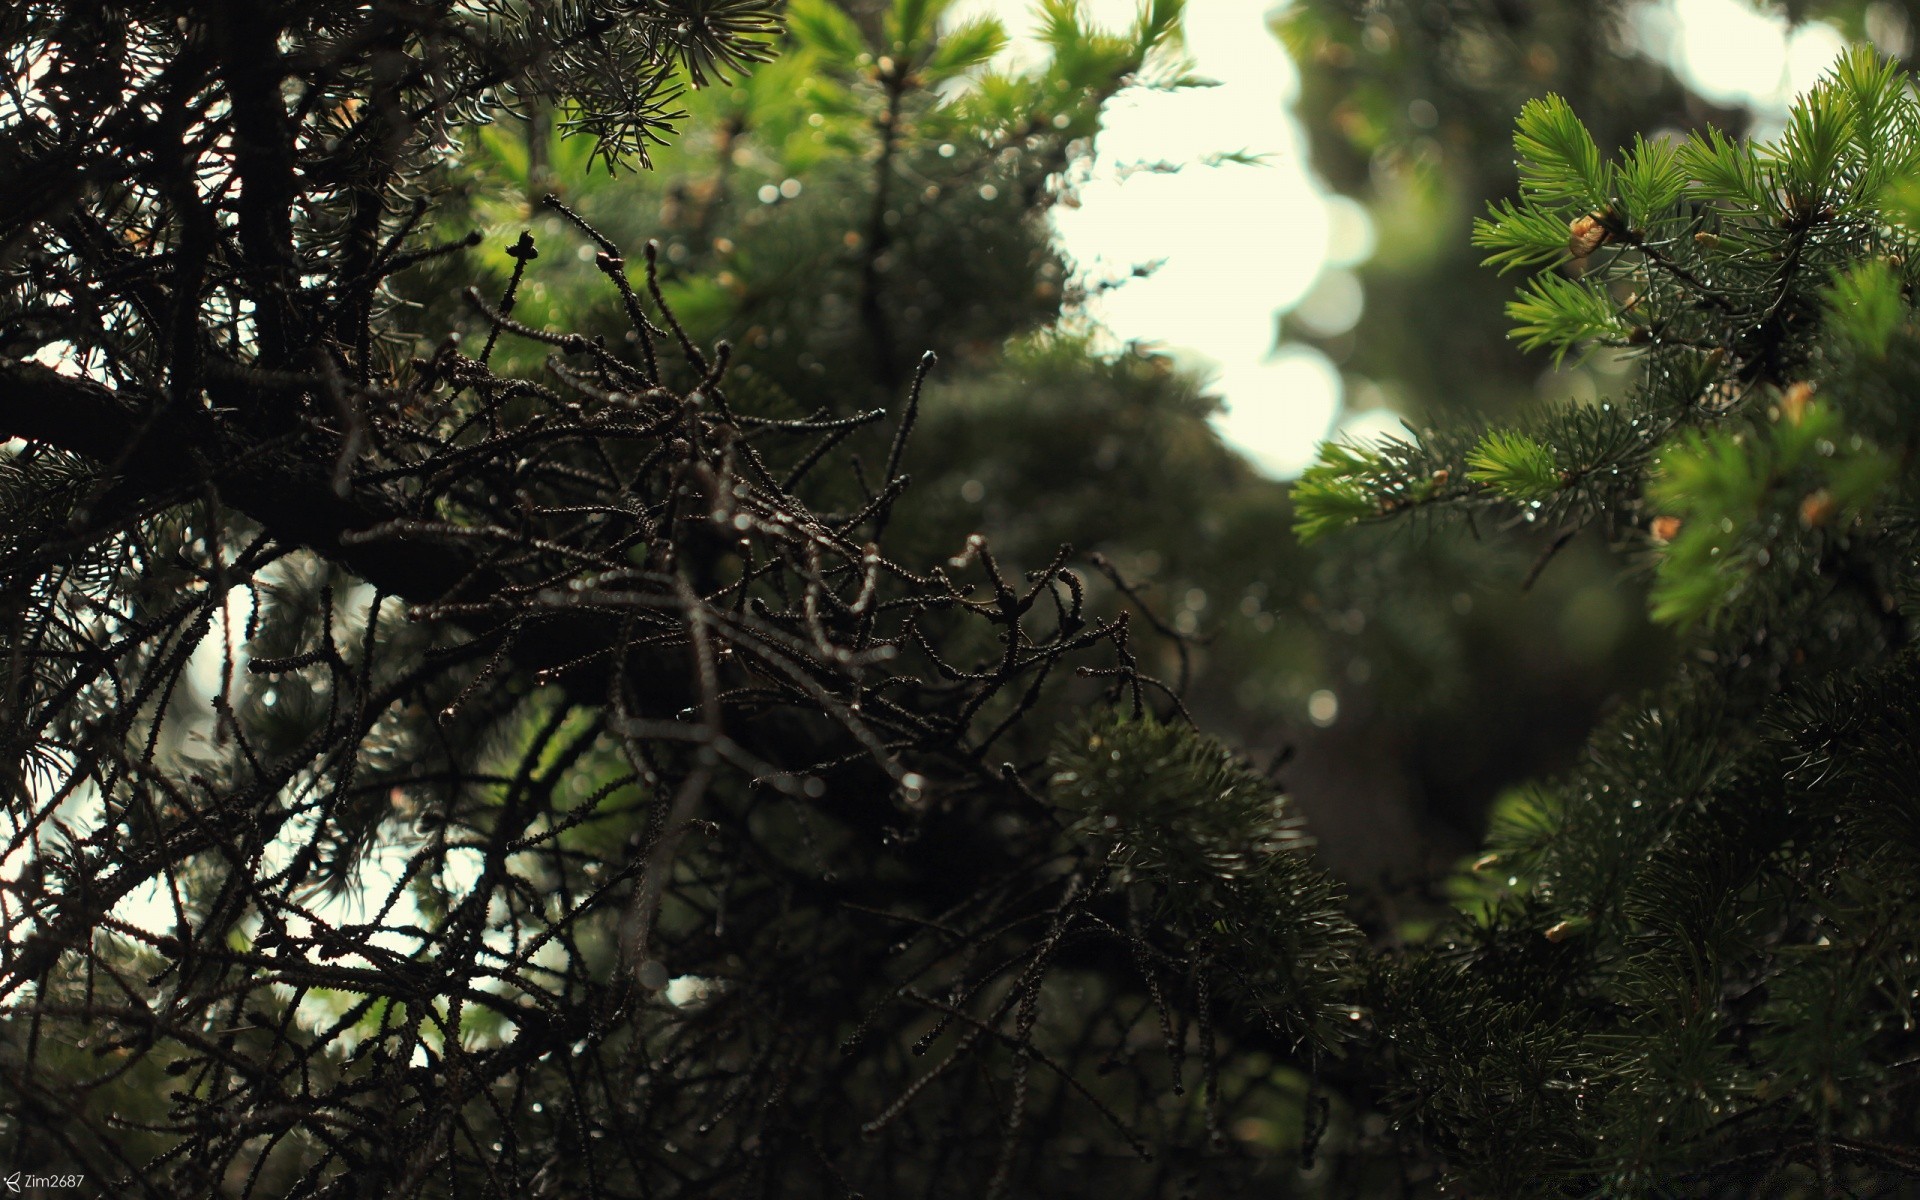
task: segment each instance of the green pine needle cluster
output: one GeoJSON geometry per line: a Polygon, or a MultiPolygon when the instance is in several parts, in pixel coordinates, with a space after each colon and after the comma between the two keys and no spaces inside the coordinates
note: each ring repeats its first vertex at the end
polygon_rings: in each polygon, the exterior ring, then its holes
{"type": "Polygon", "coordinates": [[[1380,463],[1379,456],[1359,448],[1330,442],[1320,447],[1316,462],[1303,473],[1293,490],[1296,532],[1303,541],[1310,541],[1369,517],[1379,515],[1380,508],[1369,479],[1380,463]]]}
{"type": "Polygon", "coordinates": [[[1142,922],[1195,962],[1210,961],[1223,970],[1231,999],[1297,1035],[1330,1042],[1351,1023],[1346,981],[1360,937],[1343,907],[1343,891],[1307,853],[1308,844],[1278,785],[1220,742],[1183,725],[1105,715],[1061,736],[1052,755],[1050,798],[1061,810],[1071,836],[1110,865],[1113,883],[1146,911],[1142,922]]]}
{"type": "Polygon", "coordinates": [[[1543,499],[1555,493],[1561,485],[1561,476],[1550,448],[1524,435],[1509,431],[1494,431],[1484,436],[1477,449],[1467,457],[1470,477],[1513,500],[1527,502],[1543,499]]]}
{"type": "Polygon", "coordinates": [[[1920,451],[1920,340],[1913,321],[1920,212],[1920,107],[1905,72],[1856,49],[1796,104],[1779,139],[1755,144],[1710,130],[1603,151],[1558,97],[1530,102],[1518,119],[1518,198],[1497,203],[1473,231],[1490,267],[1530,272],[1510,310],[1521,346],[1553,355],[1627,355],[1637,368],[1630,387],[1526,416],[1523,429],[1430,428],[1406,442],[1329,448],[1294,490],[1302,537],[1418,511],[1570,536],[1590,529],[1651,578],[1650,615],[1678,631],[1670,679],[1597,730],[1574,770],[1514,792],[1496,813],[1486,852],[1449,887],[1463,912],[1424,943],[1367,969],[1363,1002],[1382,1036],[1398,1112],[1445,1152],[1456,1179],[1475,1195],[1633,1197],[1749,1194],[1761,1162],[1779,1195],[1894,1194],[1913,1173],[1915,1009],[1920,1003],[1920,757],[1920,660],[1913,649],[1920,612],[1920,489],[1909,466],[1920,451]]]}
{"type": "Polygon", "coordinates": [[[1663,449],[1647,497],[1677,522],[1660,562],[1652,598],[1654,619],[1671,623],[1706,619],[1727,611],[1731,599],[1782,554],[1801,560],[1818,549],[1805,535],[1833,527],[1848,529],[1864,519],[1894,475],[1895,462],[1860,436],[1849,434],[1836,408],[1791,394],[1768,425],[1736,431],[1689,431],[1663,449]]]}
{"type": "Polygon", "coordinates": [[[1596,208],[1604,205],[1612,192],[1613,169],[1604,160],[1594,140],[1563,97],[1551,95],[1526,103],[1520,114],[1513,143],[1520,156],[1520,172],[1523,191],[1541,204],[1560,204],[1596,208]]]}
{"type": "Polygon", "coordinates": [[[1828,328],[1835,338],[1876,359],[1884,358],[1894,336],[1908,318],[1908,305],[1904,293],[1905,283],[1885,260],[1871,260],[1840,270],[1825,293],[1828,328]]]}
{"type": "Polygon", "coordinates": [[[1894,666],[1830,677],[1745,717],[1728,704],[1699,704],[1701,679],[1683,679],[1654,705],[1616,720],[1573,773],[1508,817],[1481,871],[1522,881],[1522,891],[1371,975],[1368,1003],[1394,1057],[1402,1111],[1446,1147],[1461,1171],[1489,1195],[1703,1196],[1742,1179],[1735,1164],[1773,1139],[1800,1139],[1810,1155],[1820,1128],[1843,1141],[1886,1137],[1903,1109],[1890,1105],[1911,1047],[1920,962],[1909,938],[1919,914],[1920,824],[1912,746],[1920,735],[1920,668],[1910,655],[1894,666]]]}
{"type": "Polygon", "coordinates": [[[1819,561],[1835,536],[1860,536],[1871,513],[1897,511],[1897,443],[1908,435],[1887,391],[1910,355],[1915,229],[1912,200],[1920,173],[1920,110],[1897,67],[1857,49],[1796,104],[1779,140],[1753,145],[1710,129],[1679,139],[1637,139],[1613,158],[1603,155],[1568,104],[1551,96],[1526,105],[1515,137],[1520,196],[1494,204],[1472,235],[1493,268],[1531,272],[1508,309],[1520,346],[1562,357],[1604,350],[1639,360],[1640,382],[1624,394],[1540,413],[1525,432],[1498,429],[1476,437],[1424,430],[1410,446],[1329,449],[1295,486],[1296,529],[1306,540],[1414,508],[1465,515],[1517,510],[1530,521],[1568,531],[1596,525],[1625,548],[1652,551],[1659,577],[1653,615],[1674,624],[1702,620],[1740,597],[1764,603],[1768,589],[1745,586],[1755,572],[1776,576],[1819,561]],[[1803,424],[1803,397],[1784,422],[1778,403],[1818,385],[1832,399],[1803,424]]]}

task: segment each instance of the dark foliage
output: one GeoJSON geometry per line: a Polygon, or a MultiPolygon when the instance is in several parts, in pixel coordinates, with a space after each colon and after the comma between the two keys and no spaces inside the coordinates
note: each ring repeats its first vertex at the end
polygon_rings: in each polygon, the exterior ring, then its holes
{"type": "Polygon", "coordinates": [[[930,355],[880,408],[767,413],[733,392],[728,345],[696,345],[665,299],[651,244],[640,262],[554,199],[626,317],[610,337],[520,324],[515,301],[555,248],[522,236],[504,295],[465,297],[485,335],[413,358],[392,333],[393,277],[464,247],[434,242],[430,217],[449,138],[502,112],[543,106],[617,157],[666,135],[679,71],[697,83],[763,55],[764,3],[25,6],[3,18],[9,85],[0,168],[7,359],[0,367],[4,728],[10,882],[0,903],[0,1124],[12,1168],[79,1171],[136,1195],[558,1195],[1148,1193],[1241,1175],[1218,1132],[1236,1114],[1312,1109],[1289,1063],[1338,1038],[1337,980],[1351,935],[1332,885],[1298,853],[1274,787],[1186,729],[1145,719],[1180,710],[1172,688],[1141,669],[1129,589],[1108,563],[1088,573],[1065,547],[1040,569],[1010,576],[978,537],[911,564],[886,552],[930,355]],[[1045,691],[1131,713],[1093,748],[1156,787],[1234,780],[1227,819],[1275,831],[1226,855],[1206,828],[1161,827],[1148,863],[1098,818],[1156,797],[1088,786],[1064,815],[1046,797],[1050,775],[1091,749],[1026,719],[1045,691]],[[1247,921],[1297,923],[1254,940],[1209,938],[1192,889],[1213,876],[1247,921]],[[503,346],[544,352],[543,372],[496,372],[503,346]],[[1191,1041],[1206,1085],[1184,1100],[1182,1060],[1191,1041]],[[1215,1069],[1226,1040],[1257,1054],[1230,1074],[1215,1069]],[[1280,965],[1261,958],[1292,937],[1314,953],[1280,965]]]}

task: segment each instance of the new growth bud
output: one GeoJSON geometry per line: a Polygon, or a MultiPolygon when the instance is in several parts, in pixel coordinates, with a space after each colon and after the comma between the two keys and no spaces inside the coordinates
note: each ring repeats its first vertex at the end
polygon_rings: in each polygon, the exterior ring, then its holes
{"type": "Polygon", "coordinates": [[[1603,223],[1600,214],[1594,213],[1576,217],[1569,224],[1568,254],[1576,261],[1583,261],[1612,238],[1612,234],[1603,223]]]}

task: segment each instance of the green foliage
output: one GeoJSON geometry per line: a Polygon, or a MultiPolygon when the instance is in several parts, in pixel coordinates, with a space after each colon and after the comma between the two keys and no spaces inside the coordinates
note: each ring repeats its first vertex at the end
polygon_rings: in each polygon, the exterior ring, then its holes
{"type": "Polygon", "coordinates": [[[1721,610],[1750,567],[1737,552],[1749,539],[1742,537],[1759,508],[1766,481],[1765,467],[1732,435],[1709,436],[1693,430],[1664,451],[1659,461],[1659,478],[1649,492],[1654,500],[1680,512],[1678,534],[1671,539],[1661,563],[1660,584],[1653,598],[1653,616],[1662,621],[1692,621],[1721,610]]]}
{"type": "Polygon", "coordinates": [[[1520,114],[1514,138],[1523,193],[1543,205],[1576,206],[1595,211],[1608,205],[1614,192],[1613,171],[1604,161],[1590,133],[1562,97],[1552,94],[1526,104],[1520,114]]]}
{"type": "Polygon", "coordinates": [[[1790,209],[1803,208],[1819,202],[1842,180],[1837,178],[1843,157],[1851,147],[1863,158],[1871,158],[1877,151],[1854,140],[1854,118],[1865,98],[1829,81],[1800,98],[1790,114],[1788,126],[1779,143],[1761,151],[1762,162],[1772,168],[1773,177],[1788,189],[1783,198],[1790,209]]]}
{"type": "Polygon", "coordinates": [[[1556,275],[1539,275],[1525,285],[1519,298],[1507,305],[1507,316],[1516,323],[1511,335],[1525,350],[1552,348],[1556,367],[1573,350],[1584,343],[1621,338],[1628,329],[1616,302],[1601,288],[1556,275]]]}
{"type": "Polygon", "coordinates": [[[1650,141],[1636,134],[1634,146],[1623,156],[1617,179],[1621,210],[1620,221],[1629,226],[1642,225],[1667,214],[1686,194],[1688,177],[1681,163],[1681,145],[1666,139],[1650,141]]]}
{"type": "MultiPolygon", "coordinates": [[[[1353,1023],[1339,1003],[1354,932],[1268,779],[1181,741],[1161,782],[1221,821],[1206,852],[1106,869],[1045,800],[1055,731],[1138,690],[1165,710],[1172,681],[1198,702],[1248,694],[1248,724],[1293,706],[1326,636],[1298,618],[1284,495],[1219,444],[1199,382],[1146,352],[1111,353],[1050,328],[1074,286],[1043,217],[1114,93],[1139,80],[1178,86],[1177,5],[1158,0],[1130,30],[1100,33],[1074,4],[1048,8],[1050,59],[996,70],[997,23],[941,28],[943,4],[795,3],[781,57],[742,69],[759,3],[652,0],[640,5],[569,4],[557,56],[651,31],[649,71],[591,74],[592,96],[540,90],[468,105],[395,189],[378,128],[298,140],[297,289],[278,290],[255,233],[191,246],[172,190],[131,208],[83,175],[54,207],[105,237],[29,255],[3,283],[7,338],[56,317],[82,329],[99,315],[32,298],[46,263],[120,257],[103,284],[177,306],[163,339],[228,371],[218,405],[170,405],[150,304],[115,306],[89,341],[125,348],[126,405],[58,376],[113,415],[149,403],[139,466],[90,429],[71,453],[12,420],[22,364],[8,359],[0,467],[0,572],[24,615],[2,634],[16,832],[37,844],[9,862],[0,1111],[15,1169],[75,1160],[112,1191],[397,1195],[766,1191],[966,1196],[1156,1190],[1157,1161],[1197,1151],[1201,1188],[1233,1175],[1243,1160],[1206,1149],[1218,1126],[1259,1119],[1270,1153],[1294,1153],[1315,1108],[1308,1056],[1353,1023]],[[263,358],[254,321],[278,295],[312,340],[289,359],[263,358]],[[595,126],[671,99],[678,123],[595,126]],[[1161,1050],[1131,1037],[1157,1008],[1168,1032],[1161,1050]],[[591,169],[638,146],[653,172],[591,169]],[[1237,615],[1210,664],[1196,632],[1237,615]],[[19,882],[35,854],[55,886],[19,882]],[[1208,1083],[1182,1098],[1182,1063],[1208,1083]]],[[[323,39],[289,57],[296,78],[390,77],[414,28],[380,6],[322,8],[323,39]]],[[[210,124],[132,156],[130,179],[237,154],[220,77],[199,51],[178,57],[210,124]]],[[[22,156],[66,160],[15,112],[0,178],[13,198],[22,156]]],[[[537,16],[554,5],[411,5],[407,22],[451,11],[537,16]]],[[[422,36],[421,75],[474,46],[422,36]]],[[[492,94],[506,55],[462,82],[492,94]]],[[[364,122],[414,105],[392,106],[360,90],[364,122]]]]}
{"type": "Polygon", "coordinates": [[[797,47],[819,54],[822,61],[841,71],[853,70],[868,52],[866,40],[858,25],[849,14],[832,0],[790,0],[787,11],[787,30],[797,47]]]}
{"type": "Polygon", "coordinates": [[[1359,521],[1379,514],[1379,503],[1367,485],[1368,478],[1380,464],[1379,457],[1361,448],[1330,442],[1320,446],[1316,462],[1304,471],[1293,489],[1296,534],[1304,541],[1311,542],[1359,521]]]}
{"type": "Polygon", "coordinates": [[[1664,552],[1652,597],[1654,618],[1666,622],[1690,622],[1720,614],[1756,571],[1774,566],[1783,554],[1790,562],[1807,554],[1797,535],[1821,527],[1846,528],[1869,514],[1893,476],[1894,462],[1858,435],[1850,435],[1835,407],[1793,396],[1769,424],[1737,431],[1689,431],[1662,451],[1647,495],[1657,508],[1679,522],[1664,552]]]}
{"type": "MultiPolygon", "coordinates": [[[[1791,1194],[1874,1194],[1911,1161],[1920,820],[1916,445],[1920,350],[1911,328],[1915,114],[1900,72],[1857,54],[1799,108],[1778,145],[1595,136],[1556,94],[1520,114],[1520,192],[1474,228],[1490,264],[1535,273],[1512,310],[1525,344],[1634,373],[1593,400],[1325,448],[1286,503],[1212,437],[1204,389],[1151,354],[1109,354],[1051,327],[1072,286],[1041,219],[1054,184],[1130,80],[1183,87],[1173,2],[1154,0],[1130,30],[1101,33],[1070,0],[1043,5],[1044,63],[995,71],[996,22],[941,29],[941,0],[791,4],[788,53],[763,64],[773,7],[758,0],[652,0],[599,44],[603,5],[478,4],[524,42],[552,14],[562,67],[496,113],[488,54],[410,172],[430,206],[347,160],[392,138],[301,139],[296,256],[263,261],[256,213],[196,248],[175,182],[235,149],[225,71],[203,75],[207,134],[124,158],[141,203],[80,174],[7,287],[9,331],[56,319],[115,353],[115,393],[9,361],[0,470],[0,553],[19,612],[0,660],[34,869],[9,876],[9,1020],[0,1030],[12,1142],[172,1192],[664,1190],[918,1195],[1405,1194],[1427,1186],[1492,1197],[1738,1195],[1758,1162],[1791,1194]],[[1581,529],[1643,568],[1678,652],[1659,691],[1621,704],[1571,768],[1505,794],[1482,854],[1439,892],[1459,914],[1368,909],[1364,934],[1273,777],[1172,716],[1190,710],[1265,740],[1308,684],[1340,687],[1339,770],[1366,781],[1409,768],[1412,724],[1356,715],[1480,671],[1509,705],[1452,704],[1463,734],[1527,710],[1526,660],[1565,665],[1498,626],[1521,602],[1470,586],[1481,563],[1394,538],[1399,516],[1477,519],[1539,570],[1581,529]],[[283,301],[317,340],[296,355],[261,357],[259,324],[283,301]],[[475,266],[418,239],[481,235],[479,301],[460,307],[475,266]],[[102,430],[38,434],[78,410],[134,431],[101,454],[102,430]],[[657,175],[593,175],[594,158],[653,148],[657,175]],[[1303,539],[1370,525],[1309,559],[1277,534],[1291,514],[1303,539]],[[158,929],[117,915],[139,881],[155,883],[158,929]],[[216,405],[172,404],[206,352],[216,405]],[[326,284],[284,288],[288,261],[326,284]]],[[[1453,214],[1431,163],[1474,139],[1392,140],[1401,97],[1375,80],[1356,87],[1342,130],[1405,201],[1386,237],[1420,252],[1453,214]]],[[[291,62],[318,96],[359,51],[323,42],[291,62]]],[[[1407,72],[1383,2],[1351,42],[1407,72]]],[[[55,175],[70,147],[33,127],[14,151],[55,175]]],[[[1553,621],[1570,641],[1593,623],[1591,603],[1553,621]]],[[[243,210],[265,177],[249,162],[232,194],[243,210]]]]}
{"type": "Polygon", "coordinates": [[[1008,38],[1001,23],[992,18],[979,18],[946,32],[924,66],[925,77],[931,82],[941,82],[983,65],[1004,47],[1008,38]]]}
{"type": "MultiPolygon", "coordinates": [[[[1912,149],[1920,124],[1903,78],[1865,51],[1854,51],[1797,104],[1779,142],[1754,148],[1710,129],[1676,143],[1637,139],[1616,166],[1605,163],[1569,106],[1552,97],[1527,104],[1519,119],[1520,199],[1495,203],[1473,232],[1489,266],[1534,269],[1507,310],[1522,348],[1551,350],[1556,363],[1575,351],[1608,347],[1640,356],[1646,384],[1590,413],[1567,409],[1544,417],[1542,450],[1523,464],[1490,442],[1455,460],[1435,441],[1425,456],[1431,470],[1500,483],[1483,493],[1447,487],[1413,494],[1402,479],[1363,462],[1326,461],[1303,477],[1300,498],[1317,534],[1359,518],[1408,506],[1478,509],[1493,499],[1552,502],[1551,517],[1583,523],[1629,515],[1666,438],[1722,422],[1746,422],[1759,398],[1819,376],[1824,332],[1827,353],[1885,358],[1906,325],[1910,303],[1897,198],[1917,169],[1912,149]]],[[[1713,535],[1698,524],[1747,523],[1758,501],[1735,486],[1760,487],[1778,464],[1767,458],[1770,437],[1754,436],[1727,450],[1696,458],[1718,462],[1716,501],[1699,501],[1712,522],[1692,522],[1668,558],[1664,586],[1693,598],[1658,602],[1662,617],[1692,620],[1736,591],[1727,529],[1713,535]]],[[[1852,504],[1882,473],[1872,448],[1847,442],[1799,494],[1840,483],[1852,504]]],[[[1679,515],[1678,484],[1668,482],[1658,494],[1667,511],[1679,515]]],[[[1878,436],[1856,421],[1848,436],[1878,436]]],[[[1776,480],[1764,489],[1777,498],[1788,485],[1776,480]]],[[[1764,560],[1775,550],[1753,544],[1764,560]]]]}
{"type": "MultiPolygon", "coordinates": [[[[1035,215],[1052,197],[1048,182],[1099,128],[1102,104],[1124,86],[1186,86],[1174,45],[1180,7],[1162,2],[1144,8],[1135,29],[1105,33],[1075,4],[1055,4],[1044,11],[1046,56],[1013,69],[991,63],[1006,31],[991,18],[939,29],[946,5],[900,0],[868,27],[833,0],[803,0],[789,9],[790,47],[734,84],[686,93],[689,137],[655,151],[656,173],[616,179],[581,172],[594,147],[584,139],[555,137],[547,126],[481,129],[458,182],[470,220],[490,247],[508,247],[529,226],[541,243],[578,234],[535,203],[549,189],[621,245],[662,240],[663,292],[696,339],[728,338],[765,387],[779,389],[799,413],[823,403],[841,410],[890,402],[923,350],[934,349],[953,368],[956,350],[977,358],[1056,314],[1066,296],[1066,272],[1035,215]],[[824,374],[828,363],[851,364],[867,386],[824,374]]],[[[537,283],[517,299],[516,316],[537,327],[587,314],[607,336],[620,337],[625,312],[605,300],[603,275],[590,260],[543,261],[537,283]]],[[[450,321],[470,320],[433,281],[409,296],[450,321]]],[[[494,248],[483,292],[496,294],[511,275],[514,261],[494,248]]],[[[508,343],[500,348],[536,367],[542,352],[508,343]]],[[[450,212],[441,228],[460,227],[450,212]]]]}
{"type": "Polygon", "coordinates": [[[1520,196],[1494,204],[1473,235],[1491,267],[1534,271],[1508,312],[1526,349],[1632,355],[1626,385],[1483,435],[1444,426],[1369,453],[1334,447],[1295,489],[1313,532],[1400,512],[1512,515],[1512,526],[1595,532],[1652,576],[1649,616],[1681,631],[1666,683],[1597,729],[1573,769],[1510,794],[1495,811],[1486,847],[1447,889],[1462,911],[1412,950],[1371,967],[1366,1002],[1393,1064],[1395,1104],[1441,1148],[1461,1185],[1487,1195],[1716,1196],[1751,1182],[1741,1163],[1764,1162],[1787,1194],[1893,1186],[1889,1163],[1843,1149],[1885,1142],[1911,1154],[1910,1109],[1893,1083],[1909,1054],[1915,966],[1909,951],[1920,917],[1911,880],[1892,875],[1913,853],[1914,626],[1920,601],[1906,568],[1920,553],[1916,484],[1902,468],[1920,448],[1920,413],[1904,400],[1920,380],[1912,323],[1917,111],[1906,75],[1857,49],[1795,105],[1779,140],[1755,146],[1710,130],[1658,143],[1638,138],[1609,164],[1564,102],[1535,100],[1520,113],[1520,196]],[[1422,477],[1469,481],[1416,491],[1422,477]]]}
{"type": "Polygon", "coordinates": [[[1494,251],[1485,261],[1487,265],[1497,266],[1503,274],[1513,269],[1560,263],[1567,258],[1568,231],[1566,222],[1552,213],[1537,207],[1516,207],[1511,201],[1503,200],[1494,204],[1494,218],[1477,218],[1474,223],[1472,245],[1494,251]]]}
{"type": "Polygon", "coordinates": [[[1752,1124],[1771,1125],[1789,1147],[1804,1120],[1834,1131],[1887,1127],[1864,1097],[1885,1094],[1909,1006],[1913,963],[1886,945],[1887,930],[1917,916],[1911,881],[1876,891],[1913,851],[1911,764],[1901,746],[1917,727],[1910,656],[1894,666],[1821,679],[1749,724],[1700,699],[1702,677],[1685,678],[1653,705],[1602,730],[1589,759],[1545,795],[1517,798],[1497,824],[1486,873],[1514,877],[1521,889],[1489,889],[1475,919],[1378,971],[1369,1001],[1403,1078],[1402,1103],[1453,1155],[1464,1176],[1494,1195],[1668,1195],[1678,1182],[1734,1182],[1743,1153],[1780,1154],[1752,1124]],[[1750,982],[1761,963],[1769,970],[1764,988],[1750,982]],[[1783,938],[1782,921],[1810,922],[1783,938]]]}
{"type": "Polygon", "coordinates": [[[1511,499],[1523,502],[1539,500],[1553,495],[1562,485],[1562,479],[1550,448],[1521,434],[1508,431],[1495,431],[1482,438],[1477,448],[1467,458],[1470,477],[1511,499]]]}
{"type": "Polygon", "coordinates": [[[1308,845],[1277,784],[1221,744],[1183,724],[1164,724],[1150,718],[1102,717],[1061,735],[1050,758],[1050,797],[1064,812],[1070,833],[1112,869],[1115,885],[1149,908],[1150,926],[1196,961],[1224,964],[1230,998],[1294,1034],[1333,1045],[1351,1026],[1345,983],[1361,939],[1343,908],[1343,892],[1306,852],[1308,845]]]}
{"type": "MultiPolygon", "coordinates": [[[[1530,103],[1522,112],[1516,144],[1521,153],[1519,203],[1500,201],[1475,226],[1474,244],[1494,252],[1485,261],[1504,269],[1561,265],[1567,248],[1565,223],[1585,216],[1596,222],[1597,245],[1570,257],[1604,259],[1595,283],[1578,282],[1548,271],[1537,275],[1508,310],[1523,348],[1553,348],[1559,357],[1585,344],[1623,345],[1680,331],[1678,316],[1646,307],[1650,288],[1637,288],[1630,301],[1605,285],[1644,273],[1647,284],[1727,293],[1715,307],[1725,313],[1767,295],[1766,271],[1724,256],[1718,288],[1699,269],[1710,259],[1700,248],[1729,242],[1798,266],[1813,225],[1827,224],[1864,234],[1863,220],[1915,174],[1917,124],[1912,99],[1897,72],[1867,51],[1854,51],[1794,106],[1785,133],[1773,144],[1753,147],[1710,128],[1678,142],[1637,140],[1616,167],[1603,163],[1591,138],[1568,105],[1555,96],[1530,103]]],[[[1685,309],[1699,298],[1668,292],[1685,309]]]]}
{"type": "Polygon", "coordinates": [[[1828,329],[1832,337],[1873,358],[1884,358],[1893,335],[1908,319],[1909,307],[1904,293],[1904,284],[1885,261],[1872,261],[1851,266],[1838,272],[1826,293],[1828,329]]]}
{"type": "Polygon", "coordinates": [[[1730,138],[1717,127],[1710,126],[1685,140],[1679,149],[1678,164],[1690,180],[1689,192],[1704,203],[1723,203],[1751,210],[1762,209],[1769,201],[1758,155],[1749,143],[1730,138]]]}
{"type": "Polygon", "coordinates": [[[904,63],[910,63],[922,56],[933,39],[939,17],[950,4],[950,0],[894,0],[885,10],[882,25],[882,43],[887,52],[904,63]]]}

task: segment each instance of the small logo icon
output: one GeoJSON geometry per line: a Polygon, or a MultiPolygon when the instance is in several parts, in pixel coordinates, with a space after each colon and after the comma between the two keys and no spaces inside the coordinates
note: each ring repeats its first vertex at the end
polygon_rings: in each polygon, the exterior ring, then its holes
{"type": "Polygon", "coordinates": [[[1,1180],[12,1193],[17,1194],[21,1193],[21,1178],[22,1172],[16,1171],[12,1175],[8,1176],[1,1180]]]}

